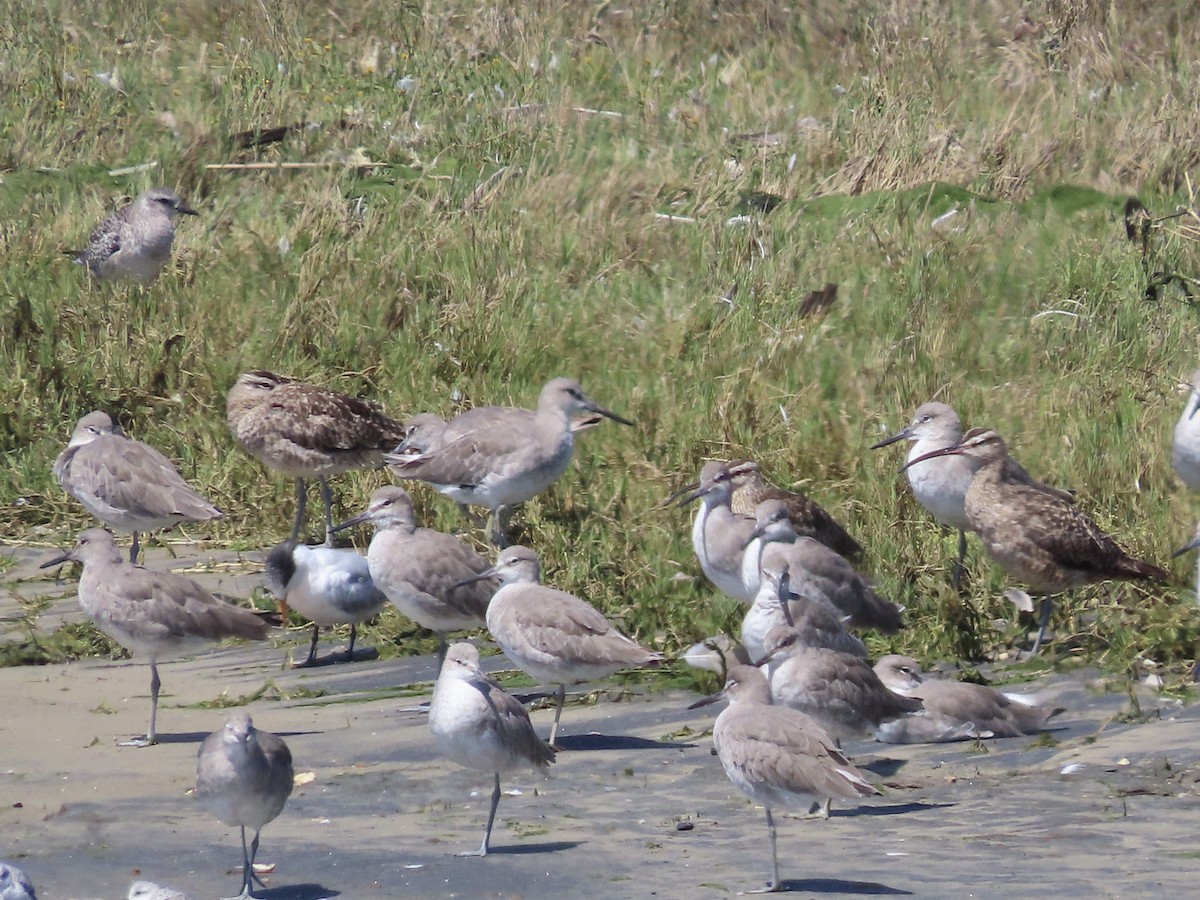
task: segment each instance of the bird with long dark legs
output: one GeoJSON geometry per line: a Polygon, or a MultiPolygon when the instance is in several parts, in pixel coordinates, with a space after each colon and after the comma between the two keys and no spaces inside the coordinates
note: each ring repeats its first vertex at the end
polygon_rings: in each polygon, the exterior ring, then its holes
{"type": "Polygon", "coordinates": [[[681,506],[700,500],[693,522],[692,545],[702,570],[711,583],[725,594],[742,603],[751,604],[755,593],[747,590],[741,575],[744,548],[755,525],[754,518],[732,512],[731,500],[734,487],[733,474],[727,462],[711,461],[702,466],[699,482],[681,488],[668,497],[667,504],[677,499],[681,506]]]}
{"type": "Polygon", "coordinates": [[[782,807],[803,807],[815,803],[825,807],[834,799],[852,800],[879,794],[840,750],[833,739],[811,716],[773,704],[766,676],[755,667],[739,666],[732,668],[722,690],[689,706],[692,710],[728,698],[729,706],[717,717],[713,730],[713,744],[728,779],[755,803],[764,806],[771,849],[771,877],[766,887],[749,893],[764,893],[785,890],[779,875],[776,828],[771,809],[782,807]]]}
{"type": "Polygon", "coordinates": [[[94,411],[78,419],[66,449],[56,458],[52,471],[59,484],[94,516],[116,531],[133,534],[129,562],[136,562],[139,549],[139,533],[169,528],[184,522],[202,522],[222,518],[222,512],[187,484],[171,461],[152,446],[128,437],[106,412],[94,411]]]}
{"type": "Polygon", "coordinates": [[[1165,582],[1168,574],[1156,565],[1132,558],[1075,506],[1071,494],[1036,481],[1009,457],[1005,442],[994,430],[972,429],[957,446],[934,451],[907,463],[905,469],[929,459],[958,455],[970,458],[978,467],[965,497],[965,509],[973,530],[978,533],[990,557],[1011,577],[1043,595],[1039,628],[1031,653],[1035,655],[1040,651],[1052,610],[1051,595],[1087,584],[1108,580],[1147,580],[1165,582]]]}
{"type": "Polygon", "coordinates": [[[242,373],[227,394],[227,420],[235,440],[242,449],[268,467],[296,480],[296,514],[290,539],[299,539],[307,504],[306,479],[317,478],[324,506],[325,544],[332,547],[332,494],[328,478],[352,469],[380,467],[385,454],[405,438],[405,425],[385,415],[376,404],[330,389],[299,382],[262,370],[242,373]]]}
{"type": "MultiPolygon", "coordinates": [[[[286,616],[290,607],[312,623],[312,634],[308,657],[295,668],[309,667],[317,663],[316,651],[321,627],[342,624],[350,624],[349,646],[345,652],[327,657],[326,662],[353,661],[357,626],[374,618],[388,604],[388,599],[374,584],[367,559],[354,550],[323,547],[312,547],[289,540],[277,545],[268,553],[265,564],[265,577],[270,591],[279,605],[281,615],[286,616]]],[[[378,655],[372,648],[361,657],[372,658],[378,655]]]]}
{"type": "Polygon", "coordinates": [[[84,566],[77,590],[80,606],[97,627],[136,656],[149,656],[151,673],[151,706],[149,727],[145,737],[121,743],[125,746],[145,747],[157,743],[156,716],[161,682],[156,664],[160,659],[189,654],[212,642],[228,638],[260,640],[268,638],[269,624],[253,611],[216,599],[196,581],[173,573],[153,571],[125,561],[110,532],[100,527],[81,532],[72,550],[40,564],[43,569],[72,560],[84,566]]]}
{"type": "Polygon", "coordinates": [[[265,887],[254,871],[254,863],[259,848],[261,829],[279,815],[292,791],[294,782],[292,756],[285,742],[277,735],[256,729],[248,713],[241,711],[231,716],[222,729],[212,733],[203,742],[199,751],[194,795],[197,801],[226,825],[240,827],[243,853],[243,880],[241,894],[229,900],[246,900],[253,897],[253,882],[265,887]],[[254,831],[252,842],[247,848],[246,828],[254,831]]]}
{"type": "Polygon", "coordinates": [[[478,651],[472,644],[461,642],[449,646],[435,687],[429,710],[429,727],[438,751],[463,767],[493,775],[494,783],[483,841],[478,850],[461,852],[459,856],[486,856],[490,848],[490,838],[501,794],[500,775],[518,768],[532,767],[544,771],[555,761],[555,749],[537,737],[525,708],[480,669],[478,651]]]}
{"type": "Polygon", "coordinates": [[[175,232],[175,223],[180,215],[197,216],[197,212],[185,204],[173,190],[166,188],[153,188],[142,193],[131,203],[117,210],[105,218],[92,233],[86,247],[79,251],[68,251],[76,263],[84,266],[90,275],[100,281],[126,278],[146,284],[156,279],[170,260],[170,253],[175,232]]]}

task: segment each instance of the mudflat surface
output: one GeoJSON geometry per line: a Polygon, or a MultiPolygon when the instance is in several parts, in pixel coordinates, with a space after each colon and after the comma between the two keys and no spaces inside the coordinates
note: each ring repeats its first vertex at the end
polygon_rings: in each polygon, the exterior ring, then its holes
{"type": "MultiPolygon", "coordinates": [[[[62,665],[0,669],[0,857],[25,869],[44,900],[125,897],[130,881],[143,878],[176,887],[198,900],[238,893],[239,836],[191,801],[196,751],[205,736],[222,725],[229,711],[200,705],[262,694],[246,704],[258,727],[285,736],[302,779],[280,817],[264,829],[259,861],[276,864],[259,896],[277,900],[389,897],[698,897],[726,895],[760,887],[769,872],[765,818],[725,778],[707,735],[717,709],[686,710],[696,697],[682,692],[634,696],[598,685],[576,689],[562,719],[559,759],[548,778],[522,771],[506,777],[489,857],[455,857],[479,845],[487,811],[491,777],[459,768],[435,755],[423,711],[435,673],[432,657],[357,663],[301,670],[283,666],[288,651],[304,652],[307,632],[292,631],[269,644],[222,646],[195,658],[163,663],[158,747],[118,748],[116,740],[145,732],[149,708],[149,669],[145,662],[91,660],[62,665]]],[[[1035,687],[1065,708],[1046,739],[1018,738],[971,744],[892,746],[866,740],[846,745],[884,794],[857,807],[838,807],[828,822],[778,815],[780,870],[789,890],[802,896],[1027,897],[1123,898],[1194,895],[1200,868],[1194,835],[1200,816],[1200,713],[1139,687],[1140,718],[1129,722],[1130,696],[1090,671],[1050,676],[1035,687]]],[[[0,547],[17,564],[5,572],[0,597],[0,641],[28,634],[22,598],[52,598],[33,625],[39,632],[81,617],[69,569],[60,585],[35,568],[49,550],[0,547]]],[[[151,551],[150,567],[184,569],[214,591],[242,597],[259,581],[257,555],[186,555],[151,551]]],[[[534,726],[548,734],[552,709],[533,711],[534,726]]]]}

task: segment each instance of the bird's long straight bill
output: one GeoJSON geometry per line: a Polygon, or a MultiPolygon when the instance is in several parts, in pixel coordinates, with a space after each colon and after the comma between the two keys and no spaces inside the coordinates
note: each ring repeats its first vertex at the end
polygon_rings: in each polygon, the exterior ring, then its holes
{"type": "Polygon", "coordinates": [[[72,560],[71,552],[67,551],[53,558],[43,562],[39,565],[39,569],[44,569],[65,563],[72,560]]]}
{"type": "Polygon", "coordinates": [[[705,697],[689,705],[686,709],[693,710],[717,703],[725,698],[724,689],[714,694],[705,697]]]}
{"type": "Polygon", "coordinates": [[[870,446],[871,450],[879,449],[909,438],[912,436],[911,430],[907,428],[875,443],[870,446]]]}
{"type": "Polygon", "coordinates": [[[365,512],[331,527],[331,533],[337,533],[355,526],[363,524],[370,521],[369,513],[365,512]]]}

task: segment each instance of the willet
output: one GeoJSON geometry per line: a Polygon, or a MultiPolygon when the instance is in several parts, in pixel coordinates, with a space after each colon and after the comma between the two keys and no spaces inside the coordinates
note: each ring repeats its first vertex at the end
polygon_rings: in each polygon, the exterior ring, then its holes
{"type": "MultiPolygon", "coordinates": [[[[958,530],[958,554],[951,579],[956,590],[960,587],[966,549],[966,534],[972,527],[965,511],[965,495],[973,477],[976,466],[973,460],[963,457],[940,457],[909,467],[905,472],[915,499],[939,522],[958,530]]],[[[962,439],[963,431],[960,419],[951,407],[943,403],[931,401],[918,407],[909,425],[901,431],[872,445],[871,449],[879,449],[903,440],[911,443],[907,458],[909,463],[932,452],[957,445],[962,439]]]]}
{"type": "Polygon", "coordinates": [[[197,801],[227,826],[240,826],[243,852],[243,885],[238,900],[252,897],[253,881],[259,881],[253,869],[259,845],[261,828],[279,815],[292,791],[294,778],[291,752],[285,742],[277,735],[256,730],[248,713],[241,711],[233,714],[221,729],[210,734],[201,745],[198,756],[195,795],[197,801]],[[254,837],[247,850],[246,828],[254,829],[254,837]]]}
{"type": "Polygon", "coordinates": [[[132,534],[130,561],[135,563],[139,548],[139,533],[170,527],[189,521],[200,522],[220,518],[222,513],[187,484],[172,463],[159,451],[147,444],[128,438],[105,412],[93,411],[78,420],[67,447],[54,462],[52,473],[67,493],[79,500],[90,513],[115,530],[132,534]]]}
{"type": "Polygon", "coordinates": [[[350,624],[349,646],[343,657],[347,661],[353,661],[357,625],[369,621],[386,606],[388,599],[373,583],[367,559],[356,551],[303,545],[289,539],[275,546],[266,557],[265,574],[269,589],[280,605],[280,612],[285,615],[289,606],[313,623],[311,643],[307,659],[296,667],[312,666],[315,662],[320,627],[341,624],[350,624]]]}
{"type": "Polygon", "coordinates": [[[855,799],[879,794],[841,751],[833,739],[811,716],[773,704],[765,675],[749,665],[733,667],[722,691],[691,705],[692,710],[727,697],[731,704],[716,718],[712,740],[728,779],[754,802],[765,808],[772,858],[772,878],[765,888],[750,893],[782,891],[777,858],[776,831],[771,808],[801,807],[814,802],[826,807],[832,799],[855,799]]]}
{"type": "Polygon", "coordinates": [[[897,655],[886,655],[877,662],[874,669],[880,680],[888,689],[900,695],[921,700],[924,708],[912,716],[881,725],[876,731],[877,739],[889,743],[937,742],[970,738],[1011,737],[1039,733],[1049,719],[1064,710],[1042,704],[1032,695],[998,691],[985,685],[924,677],[919,664],[913,658],[897,655]]]}
{"type": "Polygon", "coordinates": [[[218,600],[195,581],[175,574],[149,570],[124,561],[111,533],[100,527],[81,532],[72,550],[41,564],[42,569],[72,560],[84,566],[77,589],[80,606],[98,628],[135,655],[149,656],[151,673],[151,707],[148,733],[142,738],[122,743],[126,746],[148,746],[156,743],[156,712],[161,683],[156,665],[159,659],[190,653],[206,644],[231,637],[260,640],[268,636],[268,623],[253,611],[218,600]]]}
{"type": "Polygon", "coordinates": [[[557,685],[555,717],[548,742],[554,746],[565,699],[565,686],[607,677],[622,668],[658,665],[662,655],[646,649],[622,634],[594,607],[571,594],[540,584],[540,562],[536,552],[524,547],[515,546],[501,551],[495,566],[469,580],[500,576],[501,585],[488,604],[486,618],[488,629],[496,642],[519,668],[538,681],[557,685]]]}
{"type": "Polygon", "coordinates": [[[747,590],[742,578],[742,564],[744,548],[755,525],[753,518],[733,513],[730,503],[734,487],[733,476],[728,464],[711,460],[702,467],[699,483],[677,490],[668,501],[678,498],[681,506],[699,499],[701,503],[693,520],[692,545],[703,572],[719,590],[742,603],[753,603],[754,593],[747,590]]]}
{"type": "Polygon", "coordinates": [[[152,882],[144,881],[137,881],[132,884],[127,895],[127,900],[190,900],[185,894],[171,888],[158,885],[152,882]]]}
{"type": "Polygon", "coordinates": [[[37,900],[34,887],[23,871],[15,866],[4,862],[0,862],[0,900],[37,900]]]}
{"type": "Polygon", "coordinates": [[[305,479],[317,478],[325,508],[326,545],[332,545],[332,499],[328,477],[353,469],[380,466],[385,452],[395,447],[405,436],[404,425],[386,416],[376,404],[332,390],[298,382],[262,370],[242,373],[227,394],[227,418],[237,445],[262,463],[296,480],[297,508],[291,539],[298,540],[307,502],[305,479]]]}
{"type": "Polygon", "coordinates": [[[100,280],[128,278],[145,283],[155,280],[169,261],[176,220],[180,215],[199,215],[196,211],[185,205],[173,190],[155,187],[139,195],[134,202],[123,207],[106,217],[92,233],[85,250],[69,252],[77,263],[85,266],[90,275],[100,280]]]}
{"type": "Polygon", "coordinates": [[[572,418],[582,413],[598,415],[629,426],[633,423],[586,398],[577,380],[557,377],[546,384],[540,394],[536,410],[501,407],[477,407],[449,420],[432,446],[416,456],[404,452],[386,457],[390,470],[399,478],[421,480],[462,505],[487,507],[491,512],[490,538],[499,548],[506,545],[507,516],[513,506],[527,500],[548,488],[567,470],[573,451],[572,418]]]}
{"type": "Polygon", "coordinates": [[[964,500],[967,516],[991,557],[1008,575],[1044,595],[1039,630],[1031,653],[1039,652],[1052,608],[1052,594],[1090,583],[1111,579],[1167,581],[1167,574],[1157,566],[1130,557],[1073,504],[1070,493],[1038,483],[1009,457],[1004,440],[994,431],[973,428],[956,447],[938,450],[909,462],[907,466],[947,455],[969,456],[978,467],[964,500]]]}
{"type": "Polygon", "coordinates": [[[367,559],[375,585],[408,618],[437,634],[439,645],[439,668],[445,656],[447,632],[478,628],[485,625],[487,606],[494,590],[494,583],[486,580],[470,581],[491,568],[486,560],[455,536],[427,528],[417,528],[411,497],[402,487],[388,486],[375,490],[365,512],[335,527],[340,530],[365,522],[371,522],[376,530],[368,548],[367,559]]]}
{"type": "MultiPolygon", "coordinates": [[[[1200,490],[1200,418],[1197,414],[1200,409],[1200,369],[1192,375],[1191,390],[1183,411],[1174,429],[1172,447],[1172,462],[1174,470],[1187,487],[1193,490],[1200,490]]],[[[1200,524],[1193,539],[1172,555],[1176,557],[1200,548],[1200,524]]],[[[1200,562],[1197,568],[1197,594],[1200,598],[1200,562]]]]}
{"type": "Polygon", "coordinates": [[[534,767],[544,772],[555,759],[555,749],[538,738],[524,707],[481,670],[477,648],[461,641],[449,647],[436,683],[429,710],[429,727],[439,752],[463,767],[494,774],[494,785],[484,837],[479,850],[461,852],[458,856],[486,856],[489,850],[490,837],[500,797],[500,774],[516,768],[534,767]]]}
{"type": "Polygon", "coordinates": [[[681,656],[682,660],[691,667],[716,673],[721,677],[723,683],[732,667],[738,665],[748,665],[752,660],[750,654],[742,644],[723,634],[707,638],[690,646],[681,656]]]}

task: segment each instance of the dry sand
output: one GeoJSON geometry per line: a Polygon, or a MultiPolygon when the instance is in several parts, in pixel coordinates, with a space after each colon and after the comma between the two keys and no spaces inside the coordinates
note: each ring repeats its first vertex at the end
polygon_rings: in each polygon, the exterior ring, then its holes
{"type": "MultiPolygon", "coordinates": [[[[294,670],[280,665],[289,647],[304,653],[308,632],[291,632],[273,646],[233,646],[161,666],[160,745],[145,749],[117,748],[115,740],[144,732],[148,711],[148,665],[136,660],[0,669],[0,857],[23,867],[44,899],[124,897],[131,881],[146,878],[185,891],[195,900],[227,896],[238,889],[239,837],[193,803],[189,795],[199,742],[224,722],[226,711],[195,704],[275,689],[247,705],[258,727],[285,735],[299,772],[314,776],[296,789],[282,815],[264,829],[260,861],[277,864],[260,896],[277,900],[389,897],[698,897],[726,895],[762,886],[770,865],[763,814],[731,787],[709,749],[713,710],[686,711],[693,695],[670,693],[570,705],[564,714],[559,761],[549,778],[518,772],[506,780],[494,835],[494,853],[481,860],[453,855],[479,845],[491,782],[435,756],[419,704],[427,700],[435,663],[430,657],[294,670]],[[425,683],[413,697],[396,696],[397,686],[425,683]]],[[[1193,836],[1200,812],[1200,714],[1141,688],[1138,699],[1149,720],[1127,725],[1112,718],[1130,704],[1125,693],[1105,691],[1095,672],[1053,676],[1038,687],[1069,710],[1053,722],[1054,747],[1025,738],[986,742],[986,753],[967,744],[904,747],[864,741],[846,746],[885,792],[867,805],[837,809],[827,823],[778,816],[781,876],[801,896],[906,895],[918,897],[1100,897],[1195,896],[1200,872],[1193,836]]],[[[0,641],[17,637],[18,598],[42,594],[58,597],[36,623],[40,630],[83,616],[74,601],[74,575],[57,587],[35,571],[48,552],[9,548],[0,552],[15,559],[0,604],[0,641]]],[[[226,556],[198,579],[226,594],[243,595],[258,581],[255,563],[226,556]]],[[[179,568],[218,557],[170,559],[152,550],[150,566],[179,568]]],[[[534,711],[534,725],[548,732],[552,710],[534,711]]]]}

